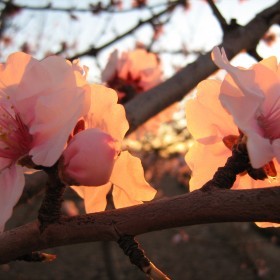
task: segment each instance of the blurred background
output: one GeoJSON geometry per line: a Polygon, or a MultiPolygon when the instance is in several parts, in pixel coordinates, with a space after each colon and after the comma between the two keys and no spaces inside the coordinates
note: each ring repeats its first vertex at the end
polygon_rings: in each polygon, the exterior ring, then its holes
{"type": "MultiPolygon", "coordinates": [[[[88,81],[94,83],[102,83],[117,90],[120,103],[124,104],[136,96],[159,84],[196,59],[223,41],[223,30],[217,13],[213,9],[213,4],[227,23],[245,25],[260,12],[276,3],[276,0],[218,0],[214,1],[198,0],[112,0],[108,1],[72,0],[41,1],[33,0],[0,0],[0,61],[4,63],[11,52],[22,51],[28,53],[39,60],[50,55],[56,54],[71,60],[80,59],[80,64],[88,67],[88,81]]],[[[222,224],[200,225],[145,234],[138,238],[149,258],[173,279],[241,279],[280,279],[278,265],[280,254],[280,232],[276,229],[260,229],[250,223],[228,223],[222,224]]],[[[186,97],[179,102],[172,105],[148,121],[127,137],[123,147],[141,158],[145,171],[146,180],[158,190],[157,198],[187,193],[190,171],[183,158],[192,144],[185,117],[185,102],[194,92],[186,92],[186,97]]],[[[51,263],[32,264],[17,262],[0,266],[0,279],[96,279],[145,279],[144,274],[131,264],[115,243],[101,243],[83,244],[47,250],[57,255],[57,259],[51,263]]],[[[280,58],[280,30],[278,25],[273,25],[257,45],[255,54],[240,53],[231,61],[235,65],[248,67],[260,59],[273,55],[280,58]]],[[[37,182],[45,182],[44,175],[39,174],[26,184],[37,190],[26,195],[16,208],[14,215],[8,226],[15,227],[35,219],[43,194],[43,188],[37,182]]],[[[74,215],[84,213],[83,202],[69,189],[66,194],[63,210],[66,215],[74,215]]],[[[225,73],[221,71],[214,74],[216,78],[222,78],[225,73]]]]}

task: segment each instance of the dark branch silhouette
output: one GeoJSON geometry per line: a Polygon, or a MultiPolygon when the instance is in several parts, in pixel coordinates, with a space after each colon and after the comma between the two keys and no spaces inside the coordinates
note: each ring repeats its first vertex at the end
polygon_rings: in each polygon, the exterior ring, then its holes
{"type": "MultiPolygon", "coordinates": [[[[136,10],[140,8],[143,9],[143,8],[148,9],[154,9],[160,7],[169,5],[168,1],[151,5],[143,5],[140,7],[137,6],[125,9],[119,9],[118,7],[118,3],[112,1],[112,2],[106,5],[105,5],[101,2],[94,4],[87,5],[89,6],[85,8],[78,8],[74,6],[72,7],[61,7],[53,6],[52,2],[49,2],[49,4],[41,6],[24,5],[12,3],[10,3],[10,7],[17,9],[27,10],[40,11],[45,12],[43,11],[62,12],[70,13],[75,12],[91,12],[96,14],[101,12],[114,13],[123,13],[130,12],[136,10]]],[[[0,0],[0,4],[7,5],[7,1],[0,0]]],[[[182,0],[180,1],[174,1],[179,3],[183,3],[183,1],[182,0]]]]}
{"type": "MultiPolygon", "coordinates": [[[[155,87],[129,101],[125,106],[127,116],[130,126],[130,133],[150,118],[152,117],[175,102],[180,100],[196,86],[199,82],[208,77],[218,69],[212,61],[210,55],[210,51],[206,54],[202,55],[194,62],[188,65],[169,79],[155,87]]],[[[267,31],[271,25],[279,22],[280,18],[280,1],[269,8],[261,12],[244,27],[239,27],[228,34],[224,39],[220,46],[224,47],[228,57],[230,59],[243,50],[250,50],[255,47],[259,41],[267,31]]]]}
{"type": "Polygon", "coordinates": [[[86,55],[93,56],[95,57],[100,51],[108,47],[114,43],[133,33],[133,32],[137,30],[142,26],[148,23],[151,23],[156,19],[165,14],[169,12],[171,8],[176,6],[177,2],[172,3],[172,4],[162,11],[158,13],[153,15],[149,18],[145,20],[141,20],[133,27],[124,33],[117,36],[113,39],[98,47],[93,47],[83,52],[75,54],[74,56],[70,57],[68,57],[69,61],[86,55]]]}

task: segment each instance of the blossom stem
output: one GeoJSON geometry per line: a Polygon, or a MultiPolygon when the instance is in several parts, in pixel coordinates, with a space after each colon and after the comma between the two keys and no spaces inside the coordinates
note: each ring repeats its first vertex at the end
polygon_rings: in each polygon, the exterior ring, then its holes
{"type": "Polygon", "coordinates": [[[226,163],[223,167],[219,167],[218,169],[211,180],[206,183],[202,188],[202,190],[206,190],[213,186],[223,189],[230,189],[233,185],[236,179],[236,176],[241,173],[246,171],[250,166],[248,154],[243,152],[241,152],[236,149],[234,149],[232,153],[232,156],[229,157],[226,163]]]}
{"type": "Polygon", "coordinates": [[[46,190],[45,196],[43,200],[42,204],[39,210],[38,218],[40,223],[40,230],[43,231],[48,225],[58,221],[61,216],[61,208],[63,200],[63,196],[66,186],[60,179],[58,174],[57,163],[52,167],[48,168],[44,168],[44,170],[48,175],[49,179],[46,190]]]}
{"type": "Polygon", "coordinates": [[[171,279],[167,276],[161,271],[146,257],[145,253],[138,243],[132,235],[124,235],[119,238],[118,243],[120,247],[124,252],[130,259],[131,263],[135,265],[141,269],[149,278],[149,279],[160,280],[166,280],[171,279]]]}
{"type": "MultiPolygon", "coordinates": [[[[232,150],[232,156],[229,157],[227,161],[223,167],[219,167],[212,179],[205,184],[200,190],[206,191],[213,188],[213,187],[223,189],[230,189],[233,185],[236,179],[237,175],[242,173],[247,172],[249,176],[256,180],[264,180],[267,176],[263,168],[255,169],[252,167],[250,161],[246,145],[247,144],[241,142],[234,146],[232,150]]],[[[241,136],[240,140],[243,138],[241,136]]]]}

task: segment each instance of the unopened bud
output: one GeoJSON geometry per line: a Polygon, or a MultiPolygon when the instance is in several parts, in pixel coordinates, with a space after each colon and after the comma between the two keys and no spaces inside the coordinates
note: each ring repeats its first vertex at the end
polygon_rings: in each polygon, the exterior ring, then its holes
{"type": "Polygon", "coordinates": [[[63,154],[60,165],[60,175],[62,180],[69,185],[98,186],[102,185],[108,182],[111,175],[115,159],[118,153],[116,142],[110,135],[96,128],[84,130],[76,134],[69,143],[63,154]]]}

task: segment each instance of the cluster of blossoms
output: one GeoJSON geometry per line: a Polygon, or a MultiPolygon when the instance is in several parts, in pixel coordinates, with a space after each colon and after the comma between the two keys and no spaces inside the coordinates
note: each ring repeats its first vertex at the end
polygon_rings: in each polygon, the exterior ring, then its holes
{"type": "Polygon", "coordinates": [[[87,213],[105,210],[106,204],[106,197],[112,188],[113,201],[116,208],[125,207],[138,204],[153,199],[156,192],[145,180],[142,166],[140,160],[126,151],[121,151],[122,141],[129,127],[128,123],[125,116],[125,111],[123,106],[117,103],[118,100],[117,93],[113,90],[101,85],[91,85],[91,105],[89,111],[78,123],[83,122],[85,130],[81,131],[74,135],[67,147],[63,153],[63,159],[62,178],[74,185],[72,187],[84,200],[87,213]]]}
{"type": "MultiPolygon", "coordinates": [[[[190,181],[190,189],[194,190],[199,188],[212,178],[218,167],[225,165],[226,161],[231,155],[231,149],[241,132],[245,136],[250,162],[253,168],[262,168],[267,176],[266,182],[253,180],[248,174],[240,174],[233,187],[234,189],[251,188],[279,185],[278,175],[280,171],[280,129],[279,125],[280,115],[280,85],[279,66],[275,57],[266,59],[248,69],[241,69],[230,64],[224,51],[216,47],[211,54],[215,64],[228,72],[223,81],[209,79],[202,82],[198,85],[196,97],[188,102],[186,106],[186,114],[189,130],[196,141],[186,156],[186,160],[192,171],[192,177],[190,181]]],[[[263,223],[257,223],[261,226],[279,226],[279,224],[263,223]]]]}
{"type": "Polygon", "coordinates": [[[39,61],[24,53],[16,53],[8,57],[7,64],[0,64],[0,231],[2,231],[6,222],[12,214],[12,210],[22,193],[24,186],[24,171],[28,168],[53,166],[59,159],[60,174],[61,178],[65,183],[80,186],[75,188],[80,195],[84,197],[87,212],[104,210],[106,206],[106,194],[113,187],[113,194],[115,206],[120,207],[141,203],[146,200],[151,200],[155,194],[155,190],[148,185],[144,178],[141,164],[139,160],[128,153],[121,151],[121,142],[128,129],[128,125],[122,105],[117,104],[117,96],[116,92],[103,86],[89,85],[86,81],[86,69],[79,66],[77,62],[71,63],[59,57],[53,56],[39,61]],[[99,186],[91,189],[90,186],[99,186]]]}

